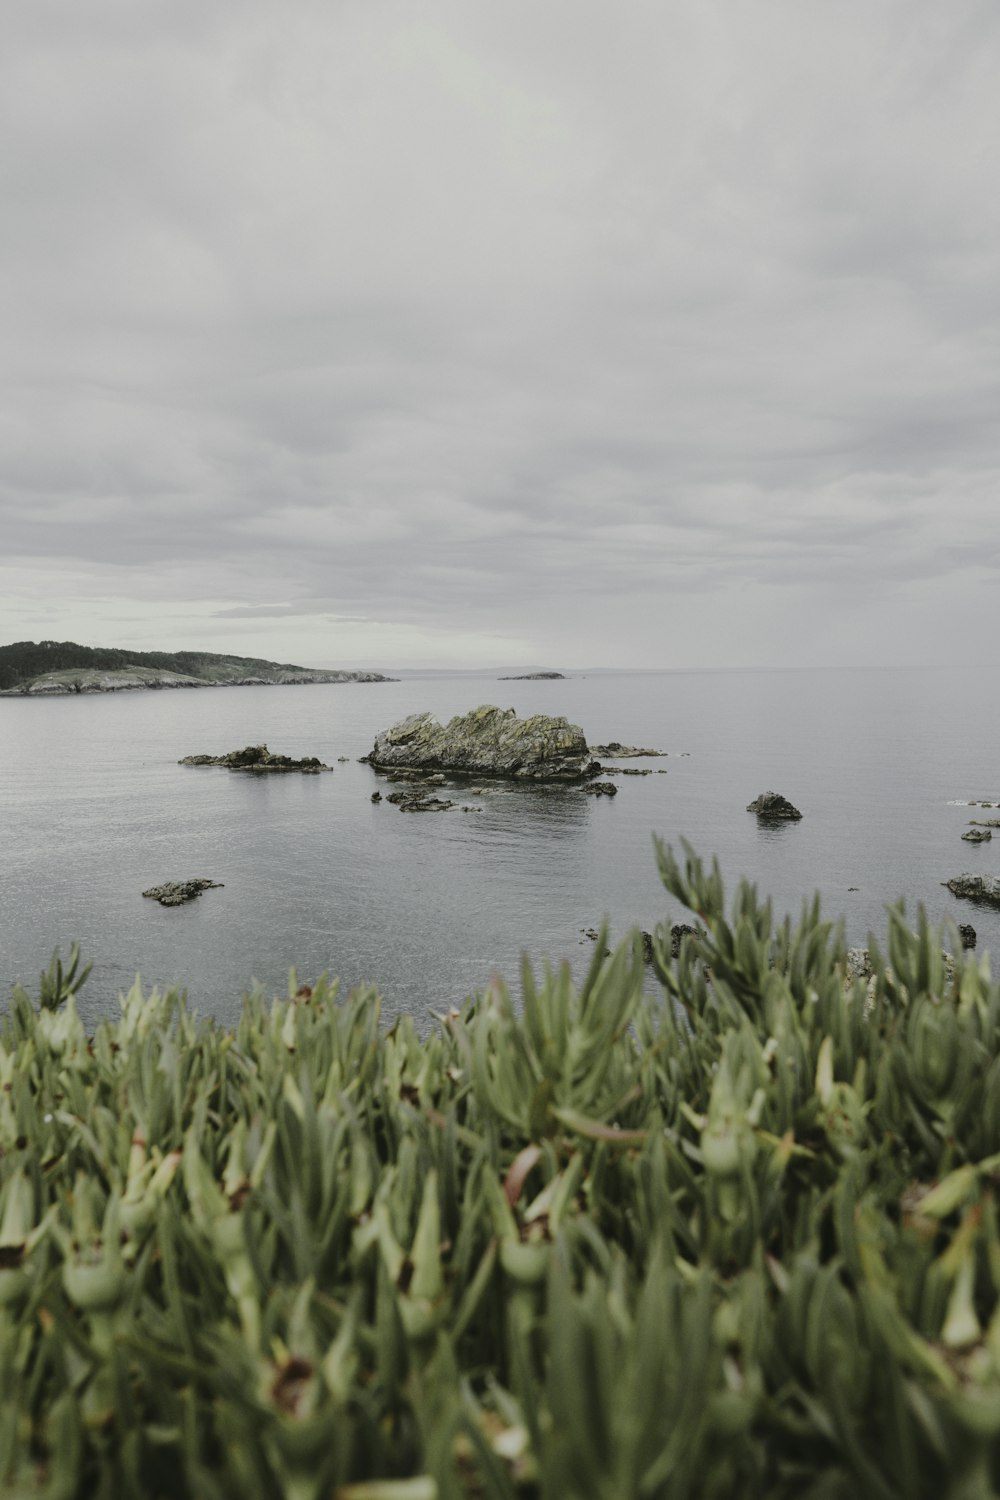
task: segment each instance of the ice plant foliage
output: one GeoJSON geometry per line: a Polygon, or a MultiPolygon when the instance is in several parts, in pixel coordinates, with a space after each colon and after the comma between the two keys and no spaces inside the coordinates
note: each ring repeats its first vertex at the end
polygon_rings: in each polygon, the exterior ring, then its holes
{"type": "Polygon", "coordinates": [[[915,933],[891,910],[886,957],[872,944],[874,980],[848,983],[843,935],[811,903],[794,929],[743,883],[729,909],[718,870],[657,845],[665,889],[704,926],[670,959],[670,913],[654,938],[656,981],[651,983],[637,935],[606,959],[602,939],[581,988],[565,969],[524,970],[519,1006],[499,981],[420,1037],[407,1017],[383,1027],[376,993],[291,983],[287,1000],[248,996],[234,1032],[197,1018],[176,993],[132,991],[89,1038],[76,1011],[79,957],[43,977],[40,1006],[16,989],[0,1031],[0,1492],[10,1500],[181,1500],[677,1500],[989,1497],[1000,1489],[1000,988],[956,940],[952,965],[922,915],[915,933]]]}

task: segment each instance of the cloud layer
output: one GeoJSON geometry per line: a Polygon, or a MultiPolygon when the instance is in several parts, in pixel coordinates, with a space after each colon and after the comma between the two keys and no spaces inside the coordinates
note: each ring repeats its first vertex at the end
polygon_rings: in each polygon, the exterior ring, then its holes
{"type": "Polygon", "coordinates": [[[664,666],[943,659],[974,637],[990,663],[1000,549],[998,399],[1000,16],[986,1],[662,0],[404,4],[401,0],[241,0],[93,0],[12,0],[0,54],[2,401],[0,412],[0,636],[244,650],[324,664],[551,662],[664,666]]]}

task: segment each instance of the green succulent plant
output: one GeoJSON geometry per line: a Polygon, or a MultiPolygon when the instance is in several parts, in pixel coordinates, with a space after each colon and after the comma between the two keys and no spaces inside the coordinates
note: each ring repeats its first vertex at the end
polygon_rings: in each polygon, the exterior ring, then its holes
{"type": "Polygon", "coordinates": [[[36,1004],[16,988],[0,1027],[0,1494],[61,1500],[134,1495],[150,1500],[671,1500],[983,1497],[1000,1494],[1000,998],[985,959],[942,957],[943,934],[890,910],[885,959],[872,939],[872,982],[848,981],[844,933],[808,901],[798,924],[781,921],[745,882],[729,907],[719,869],[657,843],[659,871],[669,897],[701,922],[671,959],[668,920],[653,934],[653,981],[634,933],[606,959],[604,937],[580,986],[565,967],[524,968],[518,1001],[499,980],[421,1035],[406,1016],[384,1025],[377,993],[291,979],[287,999],[248,995],[233,1031],[199,1019],[176,993],[132,989],[88,1037],[74,998],[86,975],[77,951],[44,974],[36,1004]]]}

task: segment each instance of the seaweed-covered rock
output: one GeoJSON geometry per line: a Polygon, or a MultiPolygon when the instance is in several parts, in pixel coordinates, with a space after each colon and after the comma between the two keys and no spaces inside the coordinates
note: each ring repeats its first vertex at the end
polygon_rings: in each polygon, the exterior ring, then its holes
{"type": "Polygon", "coordinates": [[[417,713],[378,734],[367,762],[378,770],[394,770],[401,768],[506,777],[522,780],[574,782],[596,774],[601,767],[591,758],[582,729],[563,718],[537,714],[520,720],[514,710],[484,705],[465,715],[455,717],[443,726],[428,713],[417,713]]]}
{"type": "Polygon", "coordinates": [[[944,882],[949,891],[957,897],[979,903],[1000,906],[1000,878],[967,873],[963,873],[944,882]]]}
{"type": "Polygon", "coordinates": [[[164,906],[170,907],[180,905],[199,897],[204,890],[214,888],[223,888],[223,883],[204,878],[194,878],[185,881],[171,882],[145,890],[142,894],[144,898],[154,899],[164,906]]]}
{"type": "Polygon", "coordinates": [[[746,810],[756,814],[760,819],[793,821],[802,819],[802,813],[782,795],[772,791],[767,791],[762,793],[748,805],[746,810]]]}
{"type": "Polygon", "coordinates": [[[297,759],[282,755],[273,755],[265,744],[248,746],[219,756],[203,754],[186,756],[179,761],[180,765],[201,766],[219,766],[234,770],[241,770],[255,773],[288,772],[296,771],[309,774],[333,770],[330,766],[324,764],[316,756],[297,759]]]}

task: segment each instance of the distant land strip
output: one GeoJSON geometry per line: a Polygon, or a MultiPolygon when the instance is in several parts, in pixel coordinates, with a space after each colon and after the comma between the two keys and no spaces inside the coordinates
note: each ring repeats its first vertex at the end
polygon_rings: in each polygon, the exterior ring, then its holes
{"type": "Polygon", "coordinates": [[[199,651],[165,652],[140,652],[123,649],[86,647],[73,642],[25,641],[0,647],[0,696],[48,696],[115,692],[124,690],[355,682],[372,683],[398,680],[376,672],[309,668],[259,659],[199,651]]]}

